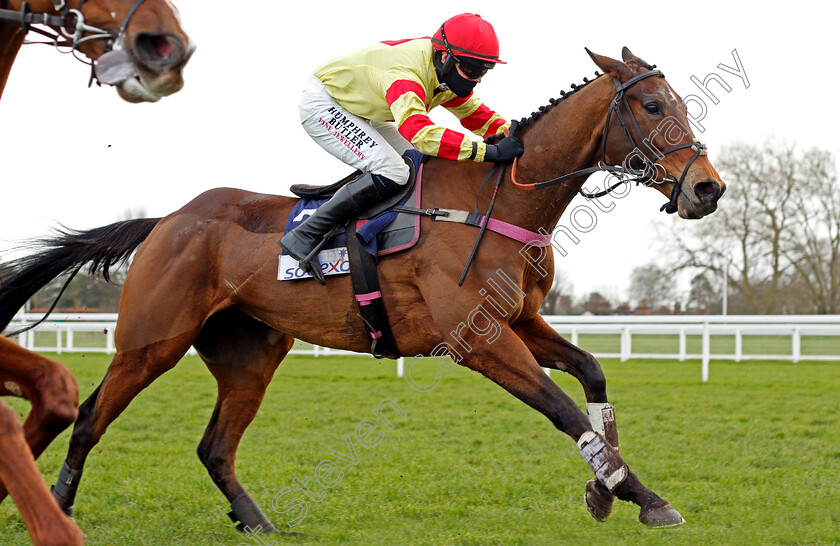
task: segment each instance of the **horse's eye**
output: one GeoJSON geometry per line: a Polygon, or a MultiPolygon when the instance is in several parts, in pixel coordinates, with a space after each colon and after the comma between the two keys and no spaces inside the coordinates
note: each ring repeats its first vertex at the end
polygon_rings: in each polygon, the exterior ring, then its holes
{"type": "Polygon", "coordinates": [[[644,107],[649,113],[654,114],[660,114],[661,112],[659,105],[656,101],[652,101],[647,103],[646,104],[645,102],[644,107]]]}

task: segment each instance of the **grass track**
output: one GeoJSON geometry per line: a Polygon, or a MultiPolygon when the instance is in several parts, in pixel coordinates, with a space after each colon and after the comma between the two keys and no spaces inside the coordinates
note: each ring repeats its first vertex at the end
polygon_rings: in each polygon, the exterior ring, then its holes
{"type": "MultiPolygon", "coordinates": [[[[320,502],[308,501],[308,514],[294,530],[308,534],[306,538],[268,539],[293,544],[840,544],[840,368],[837,363],[712,362],[710,383],[700,384],[699,364],[664,361],[603,362],[611,400],[616,407],[623,455],[645,484],[671,502],[688,520],[680,529],[650,531],[637,522],[638,508],[625,502],[617,504],[608,523],[595,523],[582,504],[583,484],[592,475],[571,440],[554,429],[547,420],[480,376],[462,369],[445,372],[435,390],[422,394],[395,377],[393,363],[358,357],[289,357],[277,372],[259,414],[242,441],[237,461],[240,479],[279,527],[295,513],[272,513],[271,498],[284,488],[313,474],[320,460],[333,459],[344,476],[336,487],[324,490],[310,481],[313,493],[326,495],[320,502]],[[404,419],[389,413],[395,425],[375,447],[365,448],[352,439],[360,462],[355,467],[331,455],[333,450],[347,451],[345,441],[384,399],[394,400],[407,414],[404,419]]],[[[89,456],[76,505],[76,517],[91,544],[259,544],[233,530],[225,502],[194,453],[215,402],[215,382],[198,359],[188,357],[138,397],[89,456]]],[[[109,357],[89,354],[57,357],[74,371],[85,398],[102,379],[109,357]]],[[[12,503],[0,504],[0,544],[27,544],[30,540],[12,503]]],[[[52,485],[65,454],[69,432],[62,435],[38,462],[52,485]]],[[[581,388],[572,378],[556,372],[551,376],[582,405],[581,388]]],[[[414,369],[419,382],[431,382],[434,361],[426,361],[414,369]]],[[[23,413],[27,404],[10,400],[23,413]]]]}

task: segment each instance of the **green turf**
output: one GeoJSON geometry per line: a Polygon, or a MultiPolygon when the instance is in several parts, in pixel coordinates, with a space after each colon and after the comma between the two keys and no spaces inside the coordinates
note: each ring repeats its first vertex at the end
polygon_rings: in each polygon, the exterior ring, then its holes
{"type": "MultiPolygon", "coordinates": [[[[608,523],[598,523],[590,517],[582,501],[584,483],[592,476],[572,440],[555,430],[546,419],[479,375],[460,369],[446,372],[431,392],[419,393],[394,376],[394,363],[358,357],[289,357],[279,369],[256,419],[243,438],[237,461],[240,479],[280,528],[296,513],[273,513],[270,500],[295,480],[312,476],[319,462],[330,459],[344,475],[336,486],[327,490],[310,481],[313,494],[325,494],[319,502],[307,500],[308,514],[294,530],[308,535],[303,538],[270,538],[264,543],[319,544],[840,544],[840,370],[837,363],[712,362],[710,382],[701,384],[699,362],[645,361],[603,361],[610,397],[616,407],[623,455],[645,484],[671,502],[688,520],[679,529],[647,530],[637,521],[638,507],[618,502],[608,523]],[[386,412],[395,425],[375,447],[363,447],[351,439],[360,462],[354,466],[334,456],[333,451],[347,452],[345,441],[385,398],[395,401],[406,413],[405,418],[386,412]]],[[[214,405],[215,382],[197,358],[187,358],[138,397],[90,454],[76,504],[76,517],[91,545],[158,544],[259,544],[234,530],[226,514],[228,506],[194,453],[214,405]]],[[[102,378],[108,357],[97,355],[62,355],[57,357],[73,369],[85,397],[102,378]]],[[[12,503],[0,504],[0,544],[28,544],[29,538],[12,503]]],[[[52,485],[65,454],[69,433],[64,433],[38,461],[52,485]]],[[[557,371],[551,376],[579,403],[583,402],[579,384],[557,371]]],[[[419,382],[431,382],[434,362],[423,360],[413,370],[419,382]]]]}

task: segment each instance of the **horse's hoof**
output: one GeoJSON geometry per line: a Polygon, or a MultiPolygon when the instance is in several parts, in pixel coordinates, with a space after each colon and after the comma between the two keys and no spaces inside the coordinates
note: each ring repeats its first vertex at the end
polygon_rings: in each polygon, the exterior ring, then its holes
{"type": "Polygon", "coordinates": [[[685,523],[685,519],[670,504],[666,503],[664,505],[649,510],[645,512],[640,513],[639,517],[639,521],[649,527],[656,528],[675,527],[685,523]]]}
{"type": "Polygon", "coordinates": [[[613,495],[606,487],[596,480],[591,480],[586,483],[585,502],[590,513],[597,521],[602,522],[606,521],[610,515],[614,499],[613,495]]]}

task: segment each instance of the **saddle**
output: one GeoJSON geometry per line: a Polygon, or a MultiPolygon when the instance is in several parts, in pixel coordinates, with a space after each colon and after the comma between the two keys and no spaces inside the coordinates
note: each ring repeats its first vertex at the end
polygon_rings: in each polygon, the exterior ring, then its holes
{"type": "MultiPolygon", "coordinates": [[[[358,214],[358,219],[369,220],[403,202],[413,191],[416,180],[416,165],[423,161],[421,155],[419,159],[408,151],[403,157],[410,171],[409,178],[403,190],[399,193],[385,200],[358,214]]],[[[361,171],[356,172],[329,186],[323,186],[300,184],[291,185],[290,190],[301,199],[314,200],[322,200],[331,198],[337,190],[360,175],[361,171]]]]}

